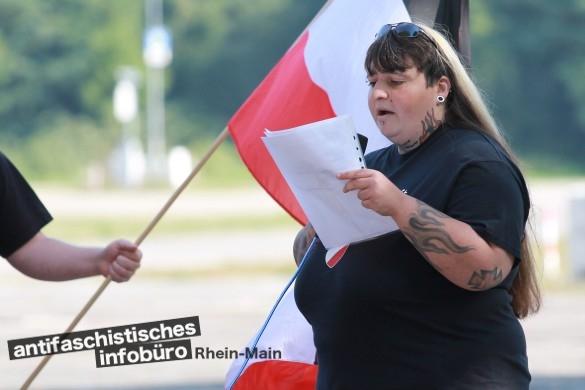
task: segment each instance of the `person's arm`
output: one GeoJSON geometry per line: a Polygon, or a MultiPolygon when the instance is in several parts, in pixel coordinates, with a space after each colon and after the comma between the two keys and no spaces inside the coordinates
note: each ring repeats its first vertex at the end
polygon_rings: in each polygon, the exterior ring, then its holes
{"type": "Polygon", "coordinates": [[[312,240],[315,236],[315,232],[311,224],[309,223],[298,232],[293,245],[293,256],[298,267],[307,250],[312,240]]]}
{"type": "Polygon", "coordinates": [[[357,190],[359,198],[364,206],[386,216],[392,217],[404,235],[434,268],[454,284],[464,289],[476,291],[486,290],[499,284],[509,273],[513,264],[513,257],[503,249],[486,241],[473,230],[468,224],[450,217],[422,202],[402,192],[391,181],[378,171],[369,169],[363,169],[344,173],[338,175],[339,179],[348,180],[344,188],[344,192],[357,190]]]}
{"type": "Polygon", "coordinates": [[[133,244],[124,240],[115,240],[103,248],[75,246],[46,236],[39,232],[34,237],[7,258],[11,265],[26,275],[38,279],[52,281],[62,281],[98,275],[111,276],[112,280],[119,282],[127,281],[139,267],[142,255],[139,249],[133,244]]]}

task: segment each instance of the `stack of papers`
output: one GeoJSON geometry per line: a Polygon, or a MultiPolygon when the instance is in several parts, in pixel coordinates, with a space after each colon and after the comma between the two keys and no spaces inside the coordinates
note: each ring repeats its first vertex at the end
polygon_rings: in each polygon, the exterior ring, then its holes
{"type": "Polygon", "coordinates": [[[326,249],[332,249],[367,240],[397,229],[396,224],[392,218],[380,215],[371,210],[364,208],[357,196],[357,191],[342,193],[346,181],[337,179],[336,175],[342,172],[365,168],[365,162],[353,121],[347,116],[341,116],[289,129],[274,131],[266,130],[262,139],[271,155],[326,249]]]}

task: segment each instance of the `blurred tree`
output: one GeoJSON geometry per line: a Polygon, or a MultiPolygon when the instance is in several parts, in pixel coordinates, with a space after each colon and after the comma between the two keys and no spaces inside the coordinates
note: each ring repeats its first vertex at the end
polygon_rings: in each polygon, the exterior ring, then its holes
{"type": "Polygon", "coordinates": [[[0,120],[4,125],[1,131],[24,137],[38,130],[47,116],[67,114],[74,116],[87,116],[103,124],[111,105],[110,99],[114,82],[113,78],[114,70],[121,64],[140,65],[141,5],[137,2],[127,2],[91,0],[82,2],[71,0],[59,0],[29,1],[8,0],[0,2],[0,53],[3,59],[0,69],[0,120]]]}
{"type": "MultiPolygon", "coordinates": [[[[175,57],[172,69],[173,82],[169,94],[169,103],[190,121],[204,125],[195,131],[215,135],[226,125],[227,121],[290,46],[325,2],[300,2],[292,0],[201,0],[196,2],[188,0],[168,1],[168,20],[176,38],[175,57]]],[[[191,126],[188,133],[178,136],[179,140],[193,138],[194,130],[191,126]]]]}
{"type": "MultiPolygon", "coordinates": [[[[119,125],[113,120],[111,99],[116,69],[123,64],[143,69],[141,44],[144,13],[142,1],[93,0],[2,0],[0,8],[0,147],[15,154],[16,162],[26,165],[35,178],[76,176],[88,161],[104,158],[119,135],[119,125]],[[58,159],[54,156],[57,145],[61,151],[58,159]]],[[[495,113],[515,148],[538,167],[548,164],[570,166],[585,173],[585,154],[581,151],[585,136],[585,111],[580,107],[585,98],[585,82],[581,76],[585,68],[585,34],[580,33],[585,22],[585,0],[564,0],[560,2],[541,0],[471,2],[471,19],[474,74],[492,101],[495,113]]],[[[216,135],[232,115],[294,41],[325,1],[303,2],[290,0],[165,0],[165,22],[173,33],[174,59],[167,73],[167,123],[168,145],[185,144],[199,151],[201,139],[216,135]]]]}
{"type": "MultiPolygon", "coordinates": [[[[143,25],[143,1],[89,0],[82,2],[74,0],[5,0],[0,3],[0,54],[3,60],[0,64],[0,121],[0,140],[3,149],[10,149],[27,174],[37,177],[45,177],[60,164],[46,164],[51,157],[51,144],[65,148],[79,148],[83,145],[93,145],[92,150],[62,154],[77,159],[61,166],[64,171],[49,176],[67,176],[92,159],[103,157],[116,138],[117,125],[112,118],[111,101],[115,70],[122,65],[131,65],[142,69],[141,40],[143,25]],[[87,136],[93,143],[80,142],[78,138],[87,136]],[[103,136],[96,138],[93,133],[103,128],[103,136]],[[54,126],[67,126],[57,130],[54,126]]],[[[175,58],[168,72],[168,124],[169,146],[178,143],[191,144],[205,135],[210,136],[220,131],[231,115],[293,41],[320,6],[319,2],[309,4],[278,0],[174,0],[165,2],[165,21],[173,32],[175,58]]]]}
{"type": "Polygon", "coordinates": [[[59,0],[29,1],[7,0],[0,2],[0,54],[3,60],[0,66],[0,139],[4,150],[8,149],[17,163],[30,178],[80,178],[86,163],[104,157],[115,138],[116,126],[112,119],[111,100],[115,69],[123,64],[142,65],[140,43],[142,15],[141,2],[120,2],[112,0],[89,0],[82,2],[71,0],[59,0]]]}
{"type": "Polygon", "coordinates": [[[536,168],[556,170],[556,166],[571,166],[582,173],[585,172],[585,155],[582,151],[582,146],[585,142],[585,112],[581,107],[585,97],[585,81],[582,76],[585,66],[585,35],[582,27],[585,23],[585,0],[565,0],[557,3],[544,0],[522,0],[514,1],[494,0],[489,2],[472,2],[472,43],[475,73],[492,100],[497,118],[508,135],[515,149],[536,168]]]}

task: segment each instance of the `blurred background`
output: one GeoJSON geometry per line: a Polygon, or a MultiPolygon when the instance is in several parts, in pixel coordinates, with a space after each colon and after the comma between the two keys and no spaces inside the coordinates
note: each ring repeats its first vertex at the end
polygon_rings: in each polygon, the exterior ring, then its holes
{"type": "MultiPolygon", "coordinates": [[[[290,0],[83,0],[2,0],[0,10],[0,148],[26,176],[55,218],[44,233],[83,244],[102,244],[120,236],[135,240],[232,116],[325,2],[301,2],[290,0]]],[[[535,389],[585,388],[585,108],[585,33],[585,0],[470,1],[470,20],[473,75],[486,94],[499,123],[521,159],[534,203],[532,223],[545,299],[542,312],[524,321],[535,389]]],[[[299,226],[259,188],[228,139],[141,247],[145,255],[140,273],[129,284],[110,286],[77,329],[85,329],[200,315],[203,336],[191,341],[202,346],[241,348],[256,331],[293,270],[292,241],[299,226]]],[[[97,278],[60,284],[34,281],[0,262],[0,388],[17,388],[37,364],[38,359],[8,360],[5,340],[62,332],[101,282],[97,278]]],[[[36,380],[32,388],[187,388],[220,389],[229,360],[173,362],[95,369],[92,351],[55,356],[36,380]]]]}

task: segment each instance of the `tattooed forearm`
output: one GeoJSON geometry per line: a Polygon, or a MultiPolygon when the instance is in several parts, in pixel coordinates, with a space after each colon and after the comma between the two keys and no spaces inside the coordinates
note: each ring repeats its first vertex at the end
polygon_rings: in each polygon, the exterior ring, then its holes
{"type": "Polygon", "coordinates": [[[403,231],[403,233],[406,237],[427,261],[430,265],[438,271],[441,272],[441,268],[430,260],[426,253],[422,250],[423,244],[419,242],[417,237],[415,235],[411,234],[406,231],[403,231]]]}
{"type": "Polygon", "coordinates": [[[502,270],[495,266],[493,270],[482,270],[484,269],[474,271],[468,283],[469,287],[474,290],[484,290],[493,287],[501,282],[503,278],[502,270]]]}
{"type": "Polygon", "coordinates": [[[459,254],[467,252],[475,248],[468,246],[460,245],[454,241],[450,234],[445,230],[444,220],[450,218],[446,215],[436,210],[419,200],[417,209],[410,217],[408,222],[409,224],[407,229],[403,229],[405,235],[423,256],[428,259],[428,253],[446,254],[455,253],[459,254]]]}
{"type": "Polygon", "coordinates": [[[397,220],[401,230],[404,235],[433,268],[454,284],[469,291],[481,291],[496,287],[508,274],[514,259],[506,251],[484,240],[466,223],[453,218],[412,197],[408,197],[404,204],[404,211],[398,214],[397,220]]]}

